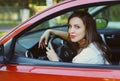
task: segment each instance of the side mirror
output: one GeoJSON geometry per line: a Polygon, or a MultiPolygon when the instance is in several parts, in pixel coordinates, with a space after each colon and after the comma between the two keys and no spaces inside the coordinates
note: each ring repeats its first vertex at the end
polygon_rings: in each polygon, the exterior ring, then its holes
{"type": "Polygon", "coordinates": [[[4,53],[4,46],[2,45],[0,45],[0,55],[4,53]]]}
{"type": "Polygon", "coordinates": [[[106,28],[108,24],[108,20],[107,19],[99,18],[97,19],[95,19],[97,28],[106,28]]]}

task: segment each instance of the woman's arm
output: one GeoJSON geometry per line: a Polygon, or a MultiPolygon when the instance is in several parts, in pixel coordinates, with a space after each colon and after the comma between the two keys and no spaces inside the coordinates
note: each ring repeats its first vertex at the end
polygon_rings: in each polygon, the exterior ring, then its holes
{"type": "Polygon", "coordinates": [[[50,33],[51,34],[58,36],[63,39],[65,40],[69,40],[68,33],[68,32],[56,30],[50,30],[52,29],[48,30],[50,33]]]}
{"type": "Polygon", "coordinates": [[[43,47],[42,48],[46,47],[50,34],[52,34],[58,36],[63,39],[68,41],[69,40],[68,33],[68,32],[56,30],[50,29],[49,29],[45,31],[41,37],[39,43],[39,47],[43,47]]]}

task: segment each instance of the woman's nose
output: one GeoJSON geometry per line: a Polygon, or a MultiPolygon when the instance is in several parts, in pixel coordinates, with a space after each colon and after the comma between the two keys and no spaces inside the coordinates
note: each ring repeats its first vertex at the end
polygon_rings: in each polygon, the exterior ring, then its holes
{"type": "Polygon", "coordinates": [[[74,27],[71,27],[70,32],[74,32],[75,31],[74,27]]]}

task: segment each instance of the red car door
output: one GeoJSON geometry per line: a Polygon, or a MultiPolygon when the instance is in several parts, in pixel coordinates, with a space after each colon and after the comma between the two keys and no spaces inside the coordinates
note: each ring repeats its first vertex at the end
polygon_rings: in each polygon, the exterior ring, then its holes
{"type": "Polygon", "coordinates": [[[3,66],[0,70],[1,70],[0,73],[1,74],[0,77],[0,81],[9,81],[7,80],[18,81],[20,80],[25,81],[27,80],[32,81],[40,81],[38,80],[47,81],[64,81],[62,80],[70,81],[74,81],[78,80],[83,81],[119,81],[120,79],[120,72],[119,70],[111,69],[107,69],[103,68],[105,69],[95,68],[83,68],[67,67],[59,67],[43,66],[32,66],[16,65],[5,65],[7,66],[3,66]]]}
{"type": "MultiPolygon", "coordinates": [[[[85,8],[91,6],[96,6],[102,4],[102,5],[107,4],[113,3],[116,4],[120,3],[120,1],[110,0],[68,0],[64,2],[50,8],[38,14],[37,14],[26,21],[17,26],[11,31],[6,35],[1,38],[0,41],[0,81],[9,81],[7,80],[14,81],[55,81],[120,81],[120,69],[119,65],[90,65],[82,64],[64,63],[46,61],[42,61],[37,59],[29,58],[22,57],[18,56],[12,59],[10,57],[15,56],[13,52],[14,52],[15,45],[17,40],[21,35],[23,33],[32,28],[32,26],[36,25],[37,22],[41,23],[46,20],[52,17],[57,16],[59,16],[56,14],[63,14],[63,12],[66,12],[74,9],[79,7],[83,7],[85,8]]],[[[30,41],[29,39],[28,42],[30,41]]],[[[17,43],[19,43],[18,41],[17,43]]]]}

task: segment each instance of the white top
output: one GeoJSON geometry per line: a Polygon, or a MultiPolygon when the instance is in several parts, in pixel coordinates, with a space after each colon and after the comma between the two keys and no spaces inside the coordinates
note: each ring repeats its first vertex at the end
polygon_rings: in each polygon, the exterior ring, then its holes
{"type": "Polygon", "coordinates": [[[105,58],[104,59],[102,51],[99,50],[94,43],[91,43],[88,47],[83,49],[80,53],[80,54],[77,55],[73,58],[72,62],[75,63],[79,63],[92,64],[109,64],[105,58]]]}

